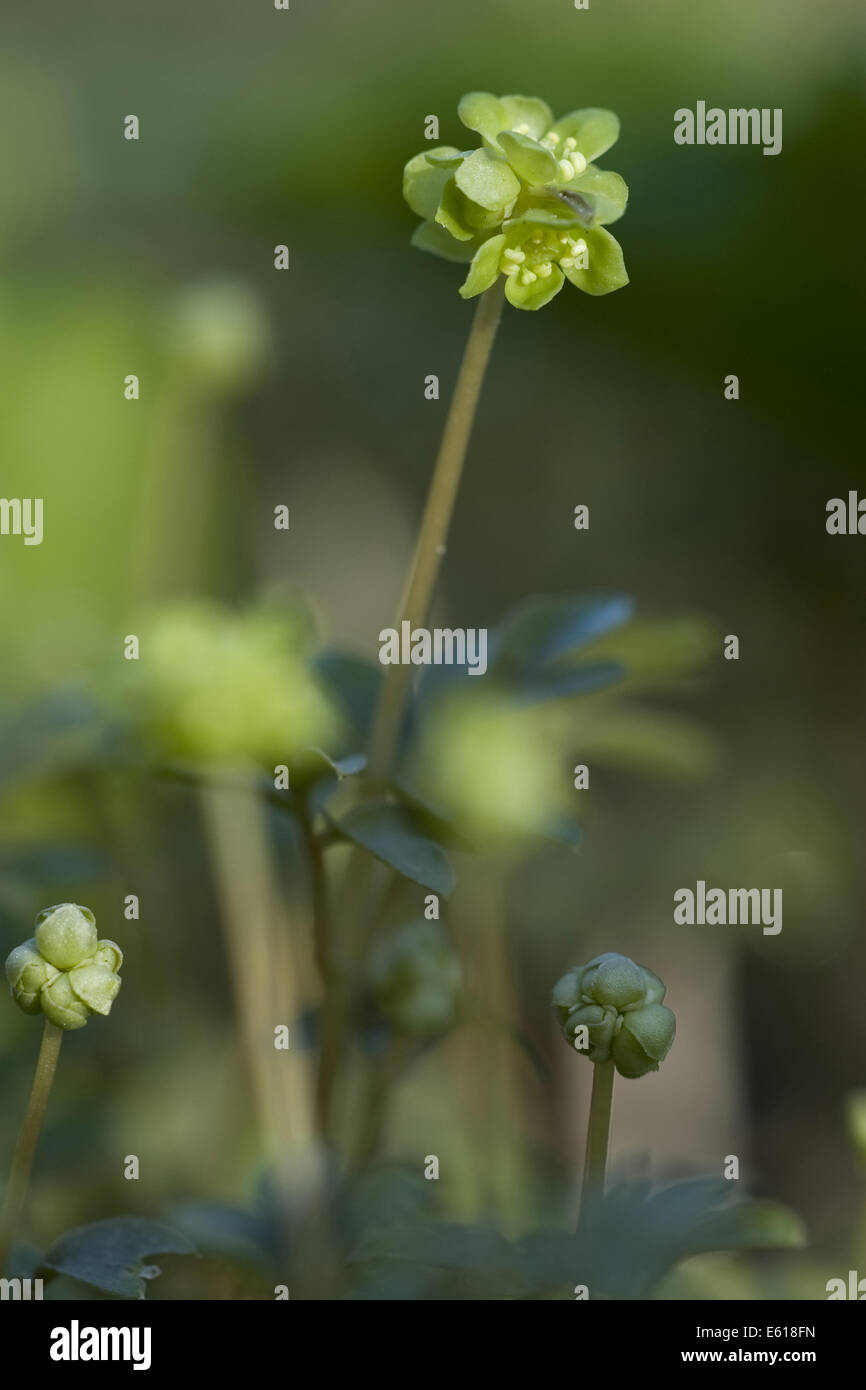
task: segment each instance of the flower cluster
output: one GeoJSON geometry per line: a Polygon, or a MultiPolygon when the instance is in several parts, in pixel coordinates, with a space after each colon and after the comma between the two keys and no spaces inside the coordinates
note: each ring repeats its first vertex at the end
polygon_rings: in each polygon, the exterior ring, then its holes
{"type": "Polygon", "coordinates": [[[35,936],[13,950],[6,960],[5,968],[13,999],[26,1014],[43,1012],[50,1022],[64,1030],[82,1028],[92,1013],[108,1015],[122,983],[118,973],[123,959],[121,950],[112,940],[98,940],[94,914],[88,909],[69,902],[45,909],[37,915],[35,936]]]}
{"type": "Polygon", "coordinates": [[[414,1036],[431,1036],[447,1031],[456,1021],[462,974],[459,960],[439,922],[420,919],[401,928],[377,946],[370,960],[368,982],[379,1011],[397,1032],[414,1036]]]}
{"type": "Polygon", "coordinates": [[[613,1059],[617,1070],[624,1077],[637,1078],[657,1069],[669,1051],[675,1037],[675,1015],[662,1003],[667,987],[653,972],[616,953],[608,952],[593,959],[586,966],[573,968],[556,983],[552,999],[565,1038],[573,1046],[578,1045],[578,1029],[585,1028],[586,1047],[581,1048],[594,1063],[603,1063],[613,1059]]]}
{"type": "Polygon", "coordinates": [[[445,145],[414,156],[404,168],[403,194],[413,211],[424,220],[413,236],[413,245],[452,260],[472,262],[460,293],[466,299],[484,292],[503,274],[507,299],[515,308],[535,310],[545,306],[567,280],[590,295],[603,295],[628,284],[621,247],[605,227],[623,215],[629,193],[620,175],[600,169],[592,162],[618,139],[619,122],[614,112],[584,107],[555,122],[550,108],[540,99],[514,95],[498,98],[488,93],[468,93],[459,103],[458,114],[463,125],[482,136],[482,148],[465,151],[445,145]]]}

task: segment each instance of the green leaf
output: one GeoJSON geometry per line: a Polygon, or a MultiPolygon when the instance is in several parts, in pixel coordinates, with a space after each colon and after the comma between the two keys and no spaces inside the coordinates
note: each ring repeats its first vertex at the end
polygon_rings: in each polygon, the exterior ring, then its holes
{"type": "Polygon", "coordinates": [[[366,767],[366,756],[361,753],[348,754],[341,757],[333,758],[321,749],[313,747],[305,749],[291,758],[289,762],[289,781],[292,791],[300,791],[309,787],[324,778],[335,778],[339,780],[360,774],[366,767]]]}
{"type": "Polygon", "coordinates": [[[473,259],[467,277],[459,291],[462,297],[468,299],[486,291],[498,278],[500,266],[500,258],[506,242],[505,236],[501,234],[491,238],[480,246],[473,259]]]}
{"type": "Polygon", "coordinates": [[[592,222],[600,226],[613,223],[624,214],[628,199],[628,188],[624,179],[617,172],[601,170],[591,165],[586,171],[564,186],[570,193],[578,195],[589,203],[592,211],[592,222]]]}
{"type": "Polygon", "coordinates": [[[481,92],[470,92],[462,97],[457,108],[458,116],[462,124],[493,142],[499,132],[507,126],[508,118],[503,103],[493,94],[481,92]]]}
{"type": "Polygon", "coordinates": [[[467,217],[467,208],[466,201],[456,184],[453,175],[445,185],[439,205],[435,213],[434,221],[459,241],[469,241],[475,238],[477,230],[469,225],[467,217]]]}
{"type": "Polygon", "coordinates": [[[405,166],[403,177],[403,195],[410,208],[420,217],[426,220],[434,218],[445,185],[452,176],[450,168],[438,168],[429,163],[425,152],[412,158],[405,166]]]}
{"type": "MultiPolygon", "coordinates": [[[[494,669],[497,674],[534,672],[596,640],[618,628],[632,616],[634,605],[631,599],[621,595],[603,595],[595,597],[566,595],[532,597],[521,602],[498,625],[493,635],[494,669]]],[[[616,648],[611,646],[609,656],[614,657],[616,648]]]]}
{"type": "Polygon", "coordinates": [[[338,703],[350,722],[359,741],[366,744],[371,730],[374,713],[382,680],[382,668],[352,655],[336,650],[327,650],[317,657],[315,666],[328,692],[338,703]]]}
{"type": "Polygon", "coordinates": [[[559,266],[553,265],[549,275],[545,277],[539,277],[529,285],[524,284],[520,274],[510,276],[506,279],[505,288],[506,297],[513,307],[525,310],[537,310],[549,303],[562,288],[565,282],[565,277],[559,266]]]}
{"type": "Polygon", "coordinates": [[[557,162],[551,151],[530,137],[514,132],[502,132],[499,137],[499,143],[511,167],[521,179],[532,185],[544,184],[556,176],[557,162]]]}
{"type": "Polygon", "coordinates": [[[520,678],[512,687],[517,703],[522,706],[529,706],[553,700],[567,699],[579,694],[585,694],[605,688],[624,679],[626,672],[621,663],[611,662],[583,663],[565,670],[537,672],[520,678]]]}
{"type": "Polygon", "coordinates": [[[518,195],[521,187],[519,180],[506,160],[485,149],[479,149],[463,162],[454,176],[457,187],[472,202],[489,211],[498,212],[510,207],[518,195]]]}
{"type": "Polygon", "coordinates": [[[458,241],[442,226],[433,221],[427,221],[419,224],[412,236],[411,243],[415,248],[432,253],[452,262],[463,263],[470,262],[476,253],[476,242],[474,238],[470,241],[458,241]]]}
{"type": "Polygon", "coordinates": [[[187,1237],[169,1226],[143,1218],[122,1217],[103,1220],[76,1228],[66,1233],[46,1251],[43,1264],[48,1268],[79,1280],[107,1292],[129,1298],[144,1299],[144,1281],[155,1277],[161,1272],[154,1266],[147,1266],[142,1262],[153,1255],[170,1253],[197,1254],[196,1248],[187,1237]]]}
{"type": "Polygon", "coordinates": [[[551,128],[553,123],[553,114],[547,103],[538,98],[515,95],[506,95],[501,98],[501,104],[506,118],[500,130],[516,131],[520,126],[527,126],[529,135],[537,140],[551,128]]]}
{"type": "Polygon", "coordinates": [[[628,284],[629,278],[624,263],[622,249],[614,237],[602,228],[584,229],[583,238],[587,244],[588,258],[588,269],[572,268],[565,270],[571,283],[586,293],[595,296],[608,294],[628,284]]]}
{"type": "Polygon", "coordinates": [[[584,1212],[576,1257],[584,1271],[583,1280],[596,1292],[612,1298],[644,1298],[677,1262],[703,1252],[745,1249],[791,1248],[804,1244],[803,1225],[792,1212],[773,1203],[742,1198],[731,1193],[729,1185],[716,1179],[689,1179],[653,1193],[645,1182],[625,1183],[608,1191],[605,1198],[584,1212]]]}
{"type": "Polygon", "coordinates": [[[335,820],[326,814],[327,818],[343,836],[366,850],[405,877],[447,898],[453,890],[455,880],[453,871],[444,852],[438,844],[419,830],[416,820],[407,808],[384,802],[373,802],[356,807],[340,820],[335,820]]]}
{"type": "Polygon", "coordinates": [[[598,108],[583,108],[570,113],[555,124],[552,129],[564,140],[570,137],[575,139],[579,151],[589,163],[605,152],[617,141],[620,131],[620,120],[614,112],[598,108]]]}

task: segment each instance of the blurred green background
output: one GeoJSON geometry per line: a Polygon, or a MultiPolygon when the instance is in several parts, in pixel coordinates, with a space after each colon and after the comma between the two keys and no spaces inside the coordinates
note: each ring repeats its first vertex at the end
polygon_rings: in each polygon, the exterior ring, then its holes
{"type": "MultiPolygon", "coordinates": [[[[566,966],[606,949],[625,950],[663,974],[681,1038],[659,1075],[619,1088],[613,1162],[643,1153],[656,1173],[720,1170],[733,1153],[752,1187],[792,1204],[832,1261],[863,1200],[843,1123],[845,1095],[866,1082],[863,668],[865,541],[825,534],[825,502],[864,485],[859,344],[865,290],[858,189],[864,126],[864,13],[857,2],[596,0],[582,13],[565,0],[336,4],[147,3],[6,0],[0,20],[0,147],[5,189],[0,251],[3,495],[45,498],[45,543],[0,538],[4,720],[0,762],[0,949],[22,940],[37,909],[66,897],[89,904],[128,958],[117,1012],[69,1039],[39,1159],[30,1220],[35,1240],[118,1210],[160,1214],[187,1198],[243,1200],[261,1157],[258,1130],[238,1068],[214,872],[197,807],[188,790],[116,770],[89,699],[117,706],[123,640],[153,603],[194,594],[242,602],[276,584],[307,595],[326,639],[373,659],[400,590],[472,308],[457,297],[460,269],[409,249],[414,219],[399,195],[402,164],[422,147],[425,116],[437,114],[443,143],[462,142],[455,103],[469,88],[541,94],[559,114],[581,105],[611,106],[622,117],[622,140],[602,161],[629,181],[631,206],[617,229],[633,283],[607,300],[565,292],[540,315],[506,312],[479,416],[439,593],[439,612],[454,626],[490,626],[526,594],[608,591],[632,594],[644,619],[704,619],[713,635],[701,672],[664,696],[663,707],[715,741],[712,759],[653,752],[598,771],[577,810],[586,834],[578,857],[555,848],[466,871],[463,916],[503,917],[512,961],[507,1001],[557,1073],[544,1095],[506,1057],[505,1104],[521,1091],[519,1119],[468,1139],[448,1091],[454,1038],[402,1088],[389,1125],[388,1152],[409,1162],[475,1142],[467,1163],[488,1172],[501,1142],[505,1219],[517,1229],[530,1217],[519,1176],[577,1162],[588,1081],[550,1032],[548,988],[566,966]],[[785,929],[674,927],[673,892],[701,878],[714,885],[784,887],[785,929]],[[676,147],[672,113],[701,99],[710,105],[783,108],[784,149],[676,147]],[[140,1154],[144,1179],[124,1182],[122,1157],[140,1154]],[[141,922],[122,920],[125,894],[141,895],[141,922]],[[725,633],[740,635],[740,662],[721,659],[725,633]],[[590,531],[572,529],[576,503],[590,505],[590,531]],[[274,531],[273,508],[291,507],[291,531],[274,531]],[[276,244],[290,246],[291,271],[273,270],[276,244]],[[426,374],[440,375],[442,400],[424,400],[426,374]],[[140,116],[140,141],[122,139],[126,114],[140,116]],[[140,376],[141,400],[124,400],[126,374],[140,376]],[[739,375],[740,401],[722,397],[727,374],[739,375]]],[[[10,1006],[0,1010],[0,1171],[5,1171],[36,1050],[35,1026],[10,1006]]],[[[153,1296],[233,1296],[231,1278],[210,1264],[191,1275],[176,1269],[153,1296]]],[[[296,849],[284,833],[283,889],[302,926],[304,887],[296,849]]],[[[467,1179],[443,1198],[464,1213],[476,1199],[467,1179]]]]}

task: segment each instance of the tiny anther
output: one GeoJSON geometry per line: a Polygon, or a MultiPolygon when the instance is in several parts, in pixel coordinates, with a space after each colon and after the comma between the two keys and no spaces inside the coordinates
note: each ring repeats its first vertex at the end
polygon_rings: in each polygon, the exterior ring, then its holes
{"type": "Polygon", "coordinates": [[[524,285],[529,285],[535,282],[538,278],[536,274],[530,270],[524,270],[521,275],[521,283],[524,285]]]}
{"type": "Polygon", "coordinates": [[[570,180],[575,177],[576,170],[573,164],[567,159],[560,159],[558,167],[563,179],[570,180]]]}
{"type": "Polygon", "coordinates": [[[519,264],[523,262],[526,257],[524,252],[517,249],[507,248],[503,254],[506,259],[519,264]]]}

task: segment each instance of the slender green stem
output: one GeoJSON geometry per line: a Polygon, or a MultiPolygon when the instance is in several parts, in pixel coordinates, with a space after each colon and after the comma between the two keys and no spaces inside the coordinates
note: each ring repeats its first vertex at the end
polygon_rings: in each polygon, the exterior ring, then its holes
{"type": "MultiPolygon", "coordinates": [[[[504,281],[500,280],[481,296],[473,319],[437,458],[412,562],[397,616],[397,623],[424,624],[431,605],[447,539],[479,398],[504,304],[504,281]]],[[[365,781],[368,789],[380,790],[387,783],[400,734],[412,668],[394,664],[386,668],[373,723],[365,781]]],[[[351,854],[345,874],[338,916],[340,939],[345,939],[354,925],[354,940],[363,947],[369,943],[369,925],[372,861],[366,852],[356,848],[351,854]]],[[[327,1069],[329,1097],[333,1095],[348,1031],[348,1006],[345,1000],[335,1006],[328,1044],[328,1059],[320,1058],[320,1074],[327,1069]]],[[[357,958],[360,949],[356,943],[352,955],[357,958]]]]}
{"type": "MultiPolygon", "coordinates": [[[[438,454],[411,567],[397,617],[397,628],[403,621],[423,626],[429,611],[447,539],[479,398],[502,311],[504,280],[500,280],[481,296],[475,313],[438,454]]],[[[368,779],[375,785],[387,781],[400,731],[412,668],[396,664],[387,668],[375,717],[369,756],[368,779]]]]}
{"type": "Polygon", "coordinates": [[[297,798],[299,823],[305,846],[310,878],[310,894],[313,920],[314,954],[323,989],[322,1036],[316,1093],[317,1120],[322,1138],[332,1138],[334,1090],[339,1068],[346,1021],[344,1017],[348,1004],[345,995],[345,975],[336,953],[332,920],[322,845],[315,833],[307,796],[301,795],[297,798]]]}
{"type": "Polygon", "coordinates": [[[611,1061],[594,1064],[590,1110],[580,1204],[581,1218],[595,1201],[603,1197],[607,1160],[615,1064],[611,1061]]]}
{"type": "Polygon", "coordinates": [[[0,1220],[0,1276],[5,1273],[12,1244],[18,1228],[27,1193],[33,1161],[54,1077],[64,1031],[46,1019],[28,1106],[17,1140],[0,1220]]]}

